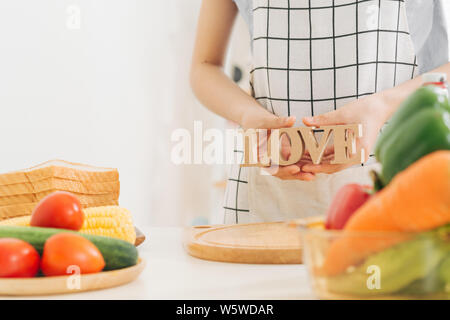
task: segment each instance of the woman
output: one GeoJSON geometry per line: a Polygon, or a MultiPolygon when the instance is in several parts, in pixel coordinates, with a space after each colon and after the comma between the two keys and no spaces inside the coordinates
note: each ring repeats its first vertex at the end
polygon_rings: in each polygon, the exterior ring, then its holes
{"type": "MultiPolygon", "coordinates": [[[[362,123],[364,136],[357,143],[365,150],[371,151],[381,128],[398,107],[403,99],[421,85],[421,79],[417,75],[431,70],[449,74],[447,33],[440,1],[416,0],[256,0],[203,0],[191,73],[192,86],[199,100],[211,110],[245,128],[271,129],[303,125],[314,126],[362,123]],[[251,75],[253,94],[249,96],[228,79],[221,70],[229,38],[238,8],[248,23],[252,34],[253,68],[251,75]]],[[[224,223],[235,223],[284,220],[299,217],[324,213],[337,189],[348,182],[369,183],[368,172],[378,165],[366,151],[366,163],[362,166],[349,167],[325,162],[317,165],[305,160],[293,165],[282,167],[268,175],[262,175],[257,168],[242,168],[235,164],[230,175],[225,198],[224,223]]]]}

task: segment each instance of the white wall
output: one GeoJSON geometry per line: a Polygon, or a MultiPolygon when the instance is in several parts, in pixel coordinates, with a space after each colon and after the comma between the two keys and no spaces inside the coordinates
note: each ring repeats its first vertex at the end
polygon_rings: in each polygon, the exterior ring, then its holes
{"type": "MultiPolygon", "coordinates": [[[[441,2],[445,5],[444,6],[445,13],[447,17],[447,23],[449,30],[449,35],[450,33],[450,0],[444,0],[441,2]]],[[[450,42],[449,44],[449,49],[450,47],[450,42]]]]}

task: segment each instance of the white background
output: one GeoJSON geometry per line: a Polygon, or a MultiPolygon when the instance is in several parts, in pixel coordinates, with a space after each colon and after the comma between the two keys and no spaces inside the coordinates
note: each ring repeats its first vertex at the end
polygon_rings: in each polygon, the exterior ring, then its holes
{"type": "MultiPolygon", "coordinates": [[[[50,159],[57,158],[94,165],[118,167],[121,181],[121,204],[132,210],[139,224],[172,225],[188,224],[196,217],[209,215],[221,206],[221,195],[213,186],[216,181],[223,179],[224,168],[211,166],[176,166],[170,163],[170,135],[173,129],[181,127],[191,128],[194,120],[202,119],[208,127],[222,127],[224,122],[198,105],[188,87],[188,71],[200,0],[0,0],[0,172],[28,167],[50,159]],[[80,29],[69,28],[71,13],[67,11],[71,4],[80,9],[80,29]]],[[[450,12],[450,1],[444,0],[450,12]]]]}
{"type": "MultiPolygon", "coordinates": [[[[450,15],[450,1],[448,0],[444,0],[443,3],[444,3],[445,11],[447,15],[447,20],[449,19],[450,15]]],[[[450,21],[448,23],[450,26],[450,21]]]]}

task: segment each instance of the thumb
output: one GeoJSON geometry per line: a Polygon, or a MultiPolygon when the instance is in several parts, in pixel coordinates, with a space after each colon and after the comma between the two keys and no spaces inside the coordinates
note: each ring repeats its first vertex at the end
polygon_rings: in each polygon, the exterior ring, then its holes
{"type": "Polygon", "coordinates": [[[276,117],[276,116],[266,121],[265,125],[266,129],[274,129],[287,128],[291,127],[295,124],[296,118],[295,116],[285,117],[276,117]]]}
{"type": "Polygon", "coordinates": [[[342,124],[342,122],[340,118],[340,113],[336,110],[327,113],[311,117],[305,117],[302,119],[303,123],[307,126],[312,126],[316,127],[329,125],[333,125],[342,124]]]}

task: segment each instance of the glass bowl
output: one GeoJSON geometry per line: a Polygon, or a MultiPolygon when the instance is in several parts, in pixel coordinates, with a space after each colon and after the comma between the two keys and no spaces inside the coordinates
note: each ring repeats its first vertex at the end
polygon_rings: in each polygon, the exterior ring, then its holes
{"type": "Polygon", "coordinates": [[[303,258],[308,270],[311,286],[319,298],[324,299],[450,299],[450,224],[424,233],[364,232],[357,232],[325,230],[324,226],[316,221],[312,223],[302,223],[296,225],[300,230],[303,243],[303,258]]]}

